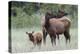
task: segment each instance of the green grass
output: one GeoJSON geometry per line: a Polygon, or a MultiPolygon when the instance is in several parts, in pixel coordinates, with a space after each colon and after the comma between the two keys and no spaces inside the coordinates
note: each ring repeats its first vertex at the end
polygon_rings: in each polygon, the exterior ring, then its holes
{"type": "Polygon", "coordinates": [[[70,31],[71,37],[71,41],[69,45],[69,43],[66,45],[64,36],[62,35],[60,35],[60,41],[59,43],[57,39],[56,41],[56,46],[53,46],[53,48],[50,41],[50,37],[48,35],[46,39],[47,39],[46,41],[46,45],[45,47],[42,43],[41,49],[37,48],[39,47],[35,47],[34,49],[31,49],[33,46],[32,42],[29,41],[28,37],[25,32],[27,31],[30,32],[34,30],[36,33],[36,31],[40,31],[41,30],[35,27],[31,29],[30,28],[26,29],[27,28],[21,29],[12,29],[11,35],[12,39],[12,52],[16,53],[17,52],[28,52],[41,51],[48,51],[61,50],[65,50],[69,49],[67,50],[72,49],[77,49],[78,47],[78,32],[76,28],[71,29],[70,31]]]}

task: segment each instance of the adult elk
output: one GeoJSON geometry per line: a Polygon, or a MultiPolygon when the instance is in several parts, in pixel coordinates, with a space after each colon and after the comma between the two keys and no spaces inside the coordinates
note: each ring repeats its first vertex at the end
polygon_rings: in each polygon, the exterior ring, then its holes
{"type": "Polygon", "coordinates": [[[60,34],[64,33],[65,39],[66,37],[66,43],[69,38],[70,41],[70,37],[69,30],[71,22],[69,18],[65,16],[69,14],[59,11],[61,14],[56,16],[51,15],[51,12],[45,13],[47,14],[43,17],[42,18],[41,22],[43,33],[43,40],[45,44],[46,40],[47,32],[50,36],[52,45],[53,45],[53,39],[55,44],[56,44],[55,39],[56,39],[56,35],[57,35],[59,40],[59,34],[60,34]],[[59,16],[59,17],[58,18],[58,16],[59,16]],[[59,32],[58,33],[58,31],[59,31],[59,32]]]}

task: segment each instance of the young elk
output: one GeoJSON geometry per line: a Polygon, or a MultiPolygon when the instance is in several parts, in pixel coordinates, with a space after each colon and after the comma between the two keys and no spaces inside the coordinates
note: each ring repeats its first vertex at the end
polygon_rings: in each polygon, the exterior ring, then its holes
{"type": "Polygon", "coordinates": [[[34,45],[36,46],[37,45],[41,47],[42,40],[42,36],[43,36],[41,32],[36,32],[35,34],[33,30],[32,33],[30,33],[26,32],[27,35],[28,33],[29,39],[32,43],[33,42],[34,45]]]}

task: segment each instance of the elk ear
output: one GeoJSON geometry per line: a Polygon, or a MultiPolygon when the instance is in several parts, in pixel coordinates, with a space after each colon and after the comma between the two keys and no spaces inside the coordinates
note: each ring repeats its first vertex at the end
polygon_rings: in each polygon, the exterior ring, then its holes
{"type": "Polygon", "coordinates": [[[28,34],[28,32],[25,33],[28,34]]]}
{"type": "Polygon", "coordinates": [[[32,35],[34,32],[35,31],[32,31],[32,35]]]}

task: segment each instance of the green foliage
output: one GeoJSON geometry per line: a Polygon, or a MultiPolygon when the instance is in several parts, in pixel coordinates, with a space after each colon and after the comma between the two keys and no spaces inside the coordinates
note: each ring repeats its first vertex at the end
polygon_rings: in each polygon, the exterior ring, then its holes
{"type": "Polygon", "coordinates": [[[78,21],[77,23],[78,18],[77,14],[78,16],[78,10],[76,9],[78,9],[77,5],[69,5],[63,4],[65,5],[61,4],[56,4],[42,3],[38,3],[24,2],[20,2],[12,1],[11,4],[12,4],[11,9],[11,24],[13,28],[21,28],[30,27],[34,27],[35,26],[40,27],[40,19],[41,15],[45,14],[46,11],[51,10],[54,12],[56,13],[54,14],[57,14],[59,9],[63,9],[65,12],[69,13],[70,18],[71,20],[71,24],[72,22],[71,27],[73,28],[78,26],[78,21]],[[16,15],[14,15],[15,12],[16,15]]]}

